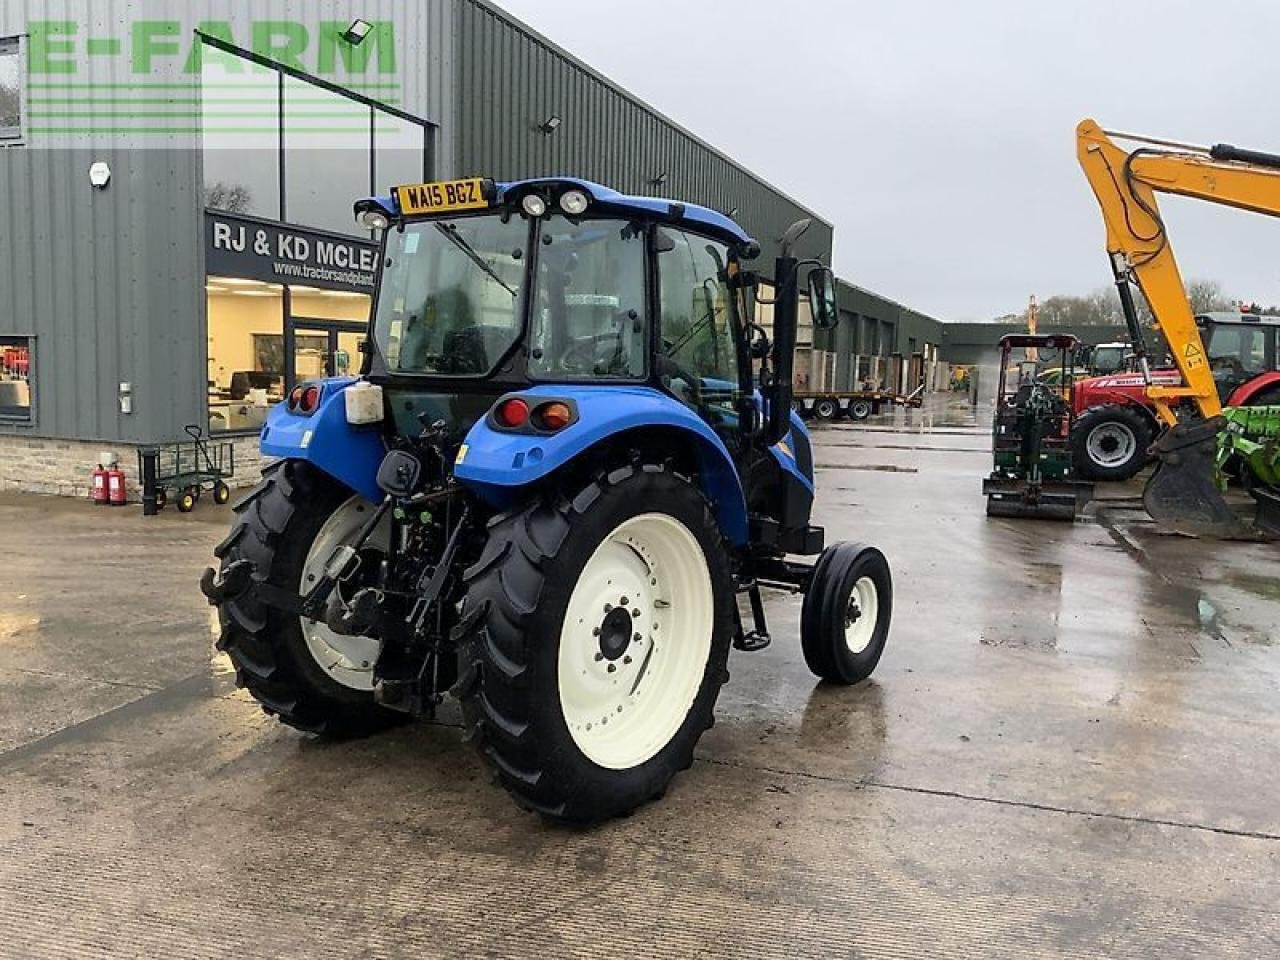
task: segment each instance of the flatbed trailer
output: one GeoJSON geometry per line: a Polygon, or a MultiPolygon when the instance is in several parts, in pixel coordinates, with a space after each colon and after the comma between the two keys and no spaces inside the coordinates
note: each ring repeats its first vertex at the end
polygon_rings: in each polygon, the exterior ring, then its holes
{"type": "Polygon", "coordinates": [[[882,390],[826,391],[810,391],[796,390],[793,395],[793,407],[805,419],[829,420],[845,417],[860,421],[880,412],[886,406],[899,405],[917,408],[921,406],[924,389],[923,384],[910,394],[904,395],[882,390]]]}

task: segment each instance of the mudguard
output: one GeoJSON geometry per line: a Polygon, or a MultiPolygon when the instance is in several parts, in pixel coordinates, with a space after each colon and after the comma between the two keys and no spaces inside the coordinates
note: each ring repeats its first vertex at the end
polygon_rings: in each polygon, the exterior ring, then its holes
{"type": "Polygon", "coordinates": [[[1224,405],[1231,407],[1241,407],[1251,405],[1258,396],[1280,387],[1280,371],[1268,371],[1257,376],[1238,387],[1232,393],[1224,405]]]}
{"type": "Polygon", "coordinates": [[[377,426],[359,427],[348,424],[342,392],[358,380],[354,376],[313,381],[321,387],[322,395],[318,409],[311,416],[290,412],[285,403],[279,403],[271,411],[260,436],[260,451],[266,456],[307,461],[372,502],[378,502],[383,498],[376,482],[377,470],[387,450],[377,426]]]}
{"type": "Polygon", "coordinates": [[[499,510],[513,503],[521,489],[546,477],[582,453],[620,433],[641,428],[665,427],[681,430],[695,440],[699,458],[698,482],[711,503],[724,536],[735,545],[745,544],[748,535],[747,510],[741,483],[732,459],[721,438],[687,406],[654,388],[640,386],[548,385],[517,391],[533,405],[535,398],[555,398],[573,402],[578,419],[557,433],[517,433],[496,429],[484,418],[470,429],[455,462],[454,477],[499,510]]]}

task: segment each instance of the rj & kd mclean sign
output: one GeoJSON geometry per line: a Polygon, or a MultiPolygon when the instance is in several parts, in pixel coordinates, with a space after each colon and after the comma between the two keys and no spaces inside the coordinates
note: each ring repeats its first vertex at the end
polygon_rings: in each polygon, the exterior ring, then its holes
{"type": "Polygon", "coordinates": [[[211,276],[224,276],[287,284],[370,293],[375,285],[378,266],[378,247],[371,242],[224,214],[205,213],[206,273],[211,276]]]}

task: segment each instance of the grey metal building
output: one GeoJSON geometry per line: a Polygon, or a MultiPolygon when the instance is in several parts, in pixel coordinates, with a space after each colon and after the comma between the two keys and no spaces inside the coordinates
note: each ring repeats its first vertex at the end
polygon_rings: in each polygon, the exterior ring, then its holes
{"type": "Polygon", "coordinates": [[[771,264],[776,239],[795,218],[814,217],[803,254],[830,260],[831,225],[496,7],[482,0],[338,0],[314,4],[212,0],[7,0],[0,8],[0,459],[0,486],[80,494],[101,451],[114,451],[130,469],[133,446],[179,437],[187,423],[242,438],[244,474],[252,473],[254,437],[267,408],[298,378],[350,368],[375,271],[371,240],[349,217],[352,198],[416,178],[482,175],[503,179],[571,172],[630,192],[669,196],[730,212],[762,241],[761,265],[771,264]],[[359,44],[343,33],[358,19],[369,27],[359,44]]]}

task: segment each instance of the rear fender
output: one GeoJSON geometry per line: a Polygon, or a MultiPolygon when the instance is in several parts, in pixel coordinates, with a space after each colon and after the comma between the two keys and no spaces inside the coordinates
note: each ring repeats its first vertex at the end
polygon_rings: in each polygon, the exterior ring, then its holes
{"type": "Polygon", "coordinates": [[[260,450],[264,456],[307,461],[365,498],[376,503],[383,498],[376,481],[377,470],[387,450],[378,425],[354,426],[347,422],[343,391],[356,382],[358,378],[347,377],[315,381],[322,389],[319,408],[310,416],[290,412],[285,403],[279,403],[271,411],[260,436],[260,450]]]}
{"type": "Polygon", "coordinates": [[[470,429],[455,462],[454,477],[493,507],[503,510],[519,500],[522,492],[583,455],[625,434],[641,434],[646,430],[678,431],[692,441],[699,461],[698,484],[710,502],[722,532],[731,543],[742,546],[747,540],[747,511],[741,483],[731,456],[719,436],[687,406],[654,388],[634,386],[548,385],[518,391],[534,407],[539,399],[564,399],[576,407],[577,420],[556,433],[535,432],[517,433],[497,429],[484,417],[470,429]]]}
{"type": "Polygon", "coordinates": [[[1225,406],[1237,407],[1250,405],[1256,397],[1270,390],[1280,388],[1280,371],[1270,371],[1257,376],[1238,387],[1230,396],[1225,406]]]}

